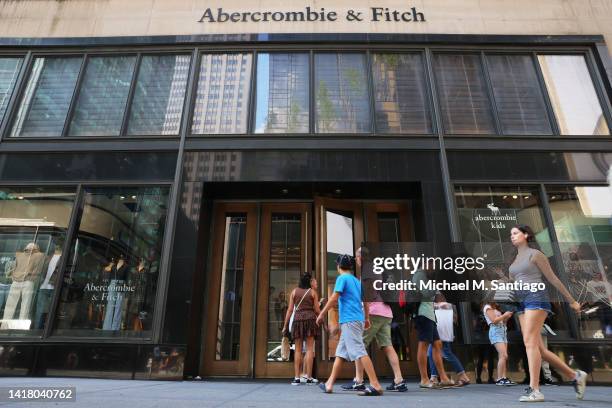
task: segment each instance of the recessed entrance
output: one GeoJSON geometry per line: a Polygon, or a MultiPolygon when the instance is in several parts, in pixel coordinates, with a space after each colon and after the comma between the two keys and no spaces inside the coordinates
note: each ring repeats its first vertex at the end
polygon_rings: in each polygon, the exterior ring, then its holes
{"type": "MultiPolygon", "coordinates": [[[[207,310],[203,352],[200,372],[206,376],[239,376],[265,378],[289,378],[293,376],[293,354],[290,361],[281,361],[281,333],[291,291],[297,286],[300,277],[306,270],[317,278],[319,298],[327,299],[332,294],[337,274],[334,260],[338,254],[347,253],[353,254],[362,242],[402,242],[415,240],[414,215],[415,201],[410,199],[377,199],[339,198],[315,196],[313,200],[253,201],[215,201],[212,206],[213,217],[207,310]]],[[[393,342],[400,358],[404,376],[416,373],[416,350],[408,317],[397,311],[393,323],[393,342]]],[[[325,376],[330,372],[339,336],[322,330],[315,349],[314,375],[325,376]]],[[[379,352],[374,344],[370,350],[379,374],[384,376],[392,374],[383,354],[379,352]]],[[[338,324],[337,308],[327,315],[328,327],[332,328],[338,324]]],[[[354,366],[345,363],[343,377],[353,378],[354,366]]]]}

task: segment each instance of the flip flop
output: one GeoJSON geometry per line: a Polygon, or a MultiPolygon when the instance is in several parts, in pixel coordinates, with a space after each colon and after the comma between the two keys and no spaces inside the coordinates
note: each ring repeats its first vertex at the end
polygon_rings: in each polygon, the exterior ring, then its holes
{"type": "Polygon", "coordinates": [[[330,390],[327,390],[326,385],[326,383],[322,382],[321,381],[318,385],[319,388],[325,393],[330,394],[334,392],[330,390]]]}
{"type": "Polygon", "coordinates": [[[381,390],[377,390],[371,386],[367,386],[365,390],[361,392],[358,393],[359,396],[381,396],[383,395],[383,391],[381,390]]]}

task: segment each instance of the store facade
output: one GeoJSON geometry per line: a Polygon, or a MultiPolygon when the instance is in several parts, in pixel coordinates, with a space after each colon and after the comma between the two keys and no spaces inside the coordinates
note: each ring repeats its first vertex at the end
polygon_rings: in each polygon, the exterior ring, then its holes
{"type": "MultiPolygon", "coordinates": [[[[612,58],[612,1],[543,3],[535,8],[528,2],[414,2],[387,1],[383,7],[358,0],[353,7],[288,2],[282,11],[274,2],[261,2],[258,8],[237,0],[213,6],[198,1],[142,2],[0,2],[0,375],[33,375],[179,379],[190,376],[279,378],[292,376],[292,363],[280,361],[280,331],[289,293],[305,270],[317,276],[319,296],[328,297],[335,279],[332,258],[368,243],[423,243],[433,255],[451,252],[458,244],[503,274],[509,253],[509,229],[516,223],[530,224],[555,270],[585,308],[579,318],[563,303],[555,303],[548,347],[601,383],[612,383],[612,189],[608,179],[612,162],[612,58]]],[[[472,373],[487,365],[486,339],[476,303],[459,302],[456,349],[472,373]]],[[[410,318],[399,313],[394,322],[393,340],[406,375],[416,374],[414,335],[410,318]]],[[[324,333],[316,349],[318,375],[326,376],[337,339],[324,333]]],[[[510,372],[521,375],[519,331],[511,326],[510,372]]],[[[389,375],[385,360],[372,349],[377,370],[389,375]]]]}

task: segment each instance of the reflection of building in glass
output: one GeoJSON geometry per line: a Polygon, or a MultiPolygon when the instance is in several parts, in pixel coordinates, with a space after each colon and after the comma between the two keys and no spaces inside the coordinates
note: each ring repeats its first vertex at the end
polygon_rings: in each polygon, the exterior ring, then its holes
{"type": "Polygon", "coordinates": [[[271,54],[260,54],[258,59],[256,132],[273,133],[307,133],[309,124],[308,105],[308,97],[309,63],[308,54],[300,53],[275,53],[271,54]]]}
{"type": "MultiPolygon", "coordinates": [[[[230,181],[238,179],[242,168],[242,155],[238,152],[195,152],[185,155],[184,168],[184,180],[196,180],[203,179],[209,181],[230,181]]],[[[192,182],[187,182],[184,186],[181,201],[181,205],[189,219],[197,220],[199,216],[202,193],[202,183],[192,182]]]]}
{"type": "Polygon", "coordinates": [[[183,107],[183,102],[185,94],[185,86],[189,74],[190,60],[190,56],[187,55],[183,56],[176,56],[176,62],[170,67],[171,75],[170,89],[165,112],[161,134],[176,134],[180,127],[180,123],[183,107]]]}
{"type": "Polygon", "coordinates": [[[206,54],[202,56],[194,112],[192,128],[192,133],[217,134],[245,133],[247,128],[247,119],[252,59],[251,54],[206,54]]]}
{"type": "Polygon", "coordinates": [[[563,153],[569,178],[573,180],[595,180],[603,178],[606,176],[612,167],[612,153],[596,152],[598,153],[563,153]]]}

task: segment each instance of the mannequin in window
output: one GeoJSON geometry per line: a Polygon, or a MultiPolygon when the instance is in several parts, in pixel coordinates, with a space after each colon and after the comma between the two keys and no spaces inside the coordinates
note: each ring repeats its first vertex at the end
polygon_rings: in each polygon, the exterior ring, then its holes
{"type": "Polygon", "coordinates": [[[128,285],[135,288],[134,292],[130,294],[127,311],[128,309],[128,321],[130,325],[130,329],[136,331],[140,331],[144,330],[144,326],[143,321],[146,316],[146,311],[144,311],[144,306],[146,294],[146,288],[148,273],[146,259],[141,257],[137,265],[131,269],[130,277],[128,285]]]}
{"type": "Polygon", "coordinates": [[[29,329],[30,323],[30,310],[33,298],[35,284],[38,280],[44,264],[45,258],[44,254],[40,252],[39,246],[35,242],[31,242],[26,245],[23,252],[17,252],[15,256],[15,266],[10,272],[9,276],[12,280],[5,307],[1,329],[11,329],[15,328],[24,329],[29,329]],[[12,322],[16,309],[20,302],[19,322],[12,322]]]}
{"type": "Polygon", "coordinates": [[[123,309],[124,291],[120,288],[125,284],[128,270],[128,266],[123,253],[116,262],[113,259],[103,270],[103,274],[108,274],[109,283],[107,292],[105,293],[106,297],[106,304],[103,327],[103,330],[111,330],[115,331],[121,328],[122,313],[123,309]]]}
{"type": "Polygon", "coordinates": [[[53,254],[47,257],[43,269],[45,272],[41,286],[39,287],[36,304],[35,319],[34,317],[33,328],[37,329],[41,329],[44,327],[46,316],[48,313],[51,301],[53,297],[54,289],[57,282],[57,278],[60,264],[60,260],[62,252],[62,245],[58,243],[55,247],[53,254]]]}

